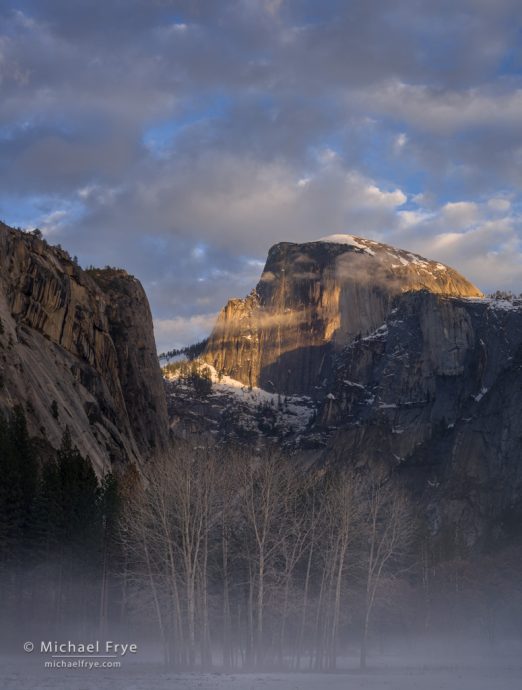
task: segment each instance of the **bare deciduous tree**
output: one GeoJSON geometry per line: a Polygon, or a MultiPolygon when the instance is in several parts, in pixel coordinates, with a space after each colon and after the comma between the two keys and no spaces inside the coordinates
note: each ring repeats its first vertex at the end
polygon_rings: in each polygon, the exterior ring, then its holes
{"type": "Polygon", "coordinates": [[[368,634],[374,605],[383,583],[396,574],[413,530],[404,496],[388,481],[374,477],[360,477],[354,470],[306,472],[276,451],[250,453],[242,449],[224,453],[215,448],[195,448],[179,442],[172,454],[155,464],[127,502],[127,512],[122,530],[126,567],[126,591],[134,586],[143,611],[153,611],[164,645],[166,663],[192,669],[197,663],[209,668],[219,637],[223,666],[260,666],[270,664],[299,667],[305,655],[314,669],[336,669],[343,624],[356,618],[349,602],[349,592],[360,590],[364,601],[361,664],[366,664],[368,634]]]}
{"type": "Polygon", "coordinates": [[[360,655],[360,668],[366,669],[368,637],[372,613],[378,592],[384,578],[397,573],[403,566],[405,556],[413,538],[415,526],[405,493],[386,475],[378,472],[366,478],[363,487],[364,538],[367,544],[363,558],[365,578],[363,620],[360,655]]]}

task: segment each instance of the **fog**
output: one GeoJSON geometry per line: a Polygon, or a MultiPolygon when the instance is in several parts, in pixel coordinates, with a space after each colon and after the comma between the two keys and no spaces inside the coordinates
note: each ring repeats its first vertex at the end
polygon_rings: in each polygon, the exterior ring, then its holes
{"type": "Polygon", "coordinates": [[[444,639],[410,638],[387,638],[383,651],[372,649],[372,662],[366,671],[359,670],[357,651],[339,658],[339,669],[334,672],[299,672],[269,669],[256,671],[225,671],[217,665],[213,671],[179,671],[165,668],[160,661],[161,653],[157,640],[141,640],[137,657],[132,660],[124,658],[119,668],[103,669],[87,669],[45,668],[43,660],[33,654],[1,655],[0,660],[0,688],[7,690],[188,690],[198,689],[209,690],[261,690],[268,687],[274,690],[345,690],[497,690],[514,690],[519,688],[522,675],[521,648],[520,641],[502,640],[494,650],[477,641],[448,636],[444,639]]]}
{"type": "Polygon", "coordinates": [[[311,470],[278,452],[189,445],[179,442],[168,456],[146,468],[144,477],[131,468],[98,484],[77,452],[60,450],[68,470],[40,477],[25,505],[25,524],[11,517],[11,529],[2,530],[0,688],[134,689],[145,688],[359,688],[429,689],[434,688],[516,688],[522,678],[522,621],[521,552],[517,538],[470,546],[450,523],[433,532],[414,497],[386,469],[326,468],[311,470]]]}

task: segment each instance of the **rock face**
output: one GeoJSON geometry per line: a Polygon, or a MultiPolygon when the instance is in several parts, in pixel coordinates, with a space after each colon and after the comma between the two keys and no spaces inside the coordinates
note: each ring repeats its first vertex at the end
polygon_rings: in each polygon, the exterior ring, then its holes
{"type": "MultiPolygon", "coordinates": [[[[268,437],[259,423],[257,438],[293,449],[305,460],[393,468],[413,491],[426,516],[429,529],[445,542],[467,547],[520,532],[522,512],[522,421],[522,300],[508,301],[485,299],[477,288],[450,268],[407,252],[358,238],[343,236],[308,244],[279,244],[271,249],[260,283],[245,300],[232,300],[221,313],[203,359],[243,384],[281,393],[283,413],[287,396],[299,394],[306,406],[310,400],[316,408],[305,428],[293,433],[291,424],[280,423],[279,438],[268,437]]],[[[244,412],[227,401],[226,412],[236,425],[227,431],[223,426],[217,385],[211,401],[214,415],[222,424],[214,433],[239,437],[236,427],[244,412]]],[[[262,410],[256,410],[242,426],[251,432],[258,417],[264,420],[262,410]]],[[[174,383],[170,397],[177,395],[174,383]]]]}
{"type": "Polygon", "coordinates": [[[31,433],[54,447],[58,447],[65,427],[69,426],[74,442],[85,456],[89,456],[97,471],[102,474],[113,464],[121,462],[141,462],[165,448],[168,441],[168,421],[160,371],[157,363],[150,312],[144,292],[138,281],[124,272],[110,269],[90,273],[79,268],[63,250],[51,246],[35,235],[14,230],[0,223],[0,410],[6,411],[19,403],[24,407],[31,433]]]}
{"type": "Polygon", "coordinates": [[[520,412],[522,401],[522,302],[459,299],[421,292],[400,296],[386,322],[371,335],[354,340],[340,353],[330,376],[327,394],[321,404],[316,432],[322,427],[326,457],[330,454],[373,465],[383,463],[395,466],[423,497],[422,503],[428,509],[432,530],[444,524],[465,545],[471,545],[481,537],[496,538],[498,530],[506,528],[522,508],[522,465],[520,458],[522,435],[520,412]]]}
{"type": "Polygon", "coordinates": [[[146,451],[163,450],[168,442],[165,433],[167,426],[166,403],[163,381],[160,374],[153,331],[151,313],[146,295],[139,281],[122,270],[116,271],[96,270],[89,273],[102,290],[108,301],[106,310],[109,326],[109,332],[117,353],[119,378],[124,400],[131,402],[127,409],[133,435],[138,441],[139,446],[146,451]]]}
{"type": "Polygon", "coordinates": [[[231,300],[221,312],[203,357],[218,370],[248,385],[283,393],[310,393],[328,373],[331,367],[332,357],[357,336],[368,334],[383,322],[391,310],[394,298],[404,292],[426,290],[434,294],[479,297],[481,292],[453,269],[405,251],[347,234],[305,244],[281,243],[271,248],[260,282],[248,298],[231,300]]]}

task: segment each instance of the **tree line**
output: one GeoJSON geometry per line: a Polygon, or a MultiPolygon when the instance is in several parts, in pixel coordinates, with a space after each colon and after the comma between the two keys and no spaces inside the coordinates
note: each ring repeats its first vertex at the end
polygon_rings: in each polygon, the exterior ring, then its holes
{"type": "Polygon", "coordinates": [[[45,620],[53,630],[76,619],[85,627],[99,622],[104,613],[104,603],[97,593],[111,545],[115,541],[118,506],[118,493],[114,476],[109,474],[99,482],[89,460],[82,457],[72,442],[68,428],[64,432],[60,448],[49,457],[39,460],[39,450],[29,435],[23,410],[18,406],[7,419],[0,415],[0,606],[4,619],[18,621],[45,620]],[[99,604],[93,609],[93,602],[97,598],[99,604]]]}
{"type": "Polygon", "coordinates": [[[331,472],[309,476],[274,450],[254,457],[240,449],[234,453],[185,447],[154,467],[139,491],[132,493],[121,522],[121,540],[130,557],[127,575],[141,593],[142,616],[154,614],[162,639],[166,663],[180,667],[209,666],[219,640],[219,660],[226,667],[281,667],[302,668],[304,663],[314,670],[335,669],[342,646],[350,632],[350,617],[356,613],[361,642],[360,664],[365,667],[370,620],[385,579],[396,577],[400,569],[407,563],[416,525],[404,494],[385,475],[362,478],[350,472],[331,472]],[[357,588],[357,606],[348,603],[351,587],[357,588]]]}
{"type": "Polygon", "coordinates": [[[176,348],[159,354],[157,359],[161,362],[167,360],[174,359],[175,357],[184,356],[190,361],[199,358],[204,351],[210,339],[207,337],[193,344],[180,348],[176,348]]]}
{"type": "Polygon", "coordinates": [[[165,377],[173,376],[182,384],[191,386],[196,395],[203,397],[209,395],[212,391],[212,375],[209,367],[194,360],[182,360],[175,362],[169,363],[162,368],[163,373],[165,377]]]}
{"type": "Polygon", "coordinates": [[[178,443],[174,452],[154,467],[126,500],[122,514],[120,540],[128,558],[126,576],[136,614],[156,625],[163,644],[165,663],[180,668],[207,667],[336,670],[339,658],[357,652],[361,669],[366,667],[370,648],[394,635],[475,634],[493,644],[498,633],[521,634],[516,613],[521,611],[522,591],[519,580],[521,550],[512,546],[486,555],[472,552],[456,529],[436,536],[423,515],[419,514],[401,481],[384,469],[356,469],[345,463],[309,470],[276,450],[255,451],[178,443]]]}
{"type": "Polygon", "coordinates": [[[165,664],[178,669],[209,668],[271,668],[320,671],[337,669],[339,658],[356,652],[364,669],[373,650],[393,635],[478,633],[493,643],[499,634],[521,635],[520,549],[513,545],[487,554],[473,554],[455,532],[435,536],[401,484],[389,471],[351,467],[345,462],[313,470],[273,449],[246,449],[180,442],[160,461],[98,480],[88,459],[81,458],[66,429],[60,449],[44,461],[37,461],[37,449],[28,435],[22,410],[17,408],[8,420],[0,420],[0,610],[4,619],[35,626],[45,621],[46,635],[65,628],[81,635],[104,636],[115,630],[160,640],[165,664]]]}

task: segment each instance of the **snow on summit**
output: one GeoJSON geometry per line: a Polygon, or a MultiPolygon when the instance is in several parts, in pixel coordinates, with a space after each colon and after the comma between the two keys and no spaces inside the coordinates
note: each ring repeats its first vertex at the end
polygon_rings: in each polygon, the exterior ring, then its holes
{"type": "Polygon", "coordinates": [[[448,271],[448,267],[441,263],[429,260],[415,253],[372,240],[370,240],[349,234],[333,234],[321,238],[317,241],[319,242],[350,246],[360,250],[372,256],[385,253],[386,257],[399,262],[398,264],[392,264],[392,268],[398,268],[400,265],[405,266],[412,264],[422,269],[426,270],[429,268],[438,272],[448,271]]]}
{"type": "Polygon", "coordinates": [[[347,234],[333,234],[322,238],[317,241],[335,244],[344,244],[355,247],[364,251],[374,256],[375,252],[366,246],[366,244],[376,244],[375,242],[354,237],[353,235],[347,234]]]}

